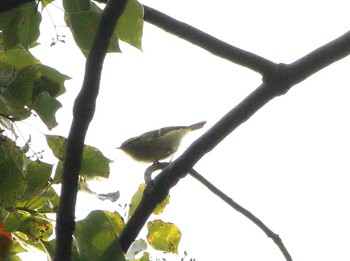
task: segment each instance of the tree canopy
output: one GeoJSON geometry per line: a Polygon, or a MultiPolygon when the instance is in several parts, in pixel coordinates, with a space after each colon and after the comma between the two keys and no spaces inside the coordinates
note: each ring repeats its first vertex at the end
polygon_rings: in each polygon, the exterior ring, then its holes
{"type": "MultiPolygon", "coordinates": [[[[93,1],[89,0],[63,0],[64,19],[74,38],[75,42],[86,59],[85,75],[81,90],[74,103],[73,120],[68,137],[45,135],[48,146],[58,161],[55,165],[43,162],[40,153],[30,151],[31,138],[20,144],[16,123],[37,115],[49,131],[57,126],[56,113],[62,105],[57,98],[65,93],[65,83],[71,77],[41,63],[29,50],[37,45],[42,20],[41,11],[57,1],[3,1],[0,6],[0,56],[0,131],[0,234],[1,258],[8,260],[19,260],[17,254],[26,251],[26,247],[30,246],[46,253],[49,259],[60,260],[125,260],[125,254],[135,240],[131,255],[143,250],[142,257],[136,260],[151,260],[145,247],[148,243],[154,249],[177,254],[182,231],[174,224],[157,219],[146,223],[151,214],[161,214],[168,203],[169,190],[189,173],[214,193],[218,195],[230,206],[240,212],[256,224],[276,243],[286,260],[293,260],[279,237],[256,217],[224,194],[192,168],[205,155],[213,149],[227,136],[271,100],[288,92],[290,88],[327,66],[347,56],[350,51],[350,34],[347,33],[290,64],[277,64],[265,58],[233,46],[193,27],[134,0],[93,1]],[[120,40],[142,51],[142,37],[144,20],[220,57],[247,68],[262,75],[263,83],[197,140],[181,155],[170,163],[155,163],[145,171],[149,174],[161,169],[161,173],[147,184],[141,184],[131,200],[129,209],[124,213],[99,210],[92,211],[85,219],[75,222],[75,206],[78,189],[92,193],[87,184],[88,179],[109,178],[111,161],[99,149],[85,144],[85,136],[94,114],[104,60],[107,52],[120,52],[120,40]],[[146,239],[136,239],[145,224],[148,230],[146,239]],[[61,185],[60,196],[53,187],[57,184],[61,185]],[[52,221],[51,214],[57,215],[56,224],[52,221]],[[56,229],[56,237],[51,237],[56,229]]],[[[107,194],[95,194],[102,199],[116,200],[118,192],[107,194]]],[[[65,40],[58,34],[52,41],[52,46],[65,40]]]]}

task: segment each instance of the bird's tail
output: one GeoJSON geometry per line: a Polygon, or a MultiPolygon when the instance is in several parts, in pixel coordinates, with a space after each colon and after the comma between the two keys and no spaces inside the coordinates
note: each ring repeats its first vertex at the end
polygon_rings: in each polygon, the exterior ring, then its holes
{"type": "Polygon", "coordinates": [[[203,127],[206,123],[206,121],[202,121],[200,122],[199,122],[195,124],[188,126],[189,129],[191,129],[191,131],[199,129],[203,127]]]}

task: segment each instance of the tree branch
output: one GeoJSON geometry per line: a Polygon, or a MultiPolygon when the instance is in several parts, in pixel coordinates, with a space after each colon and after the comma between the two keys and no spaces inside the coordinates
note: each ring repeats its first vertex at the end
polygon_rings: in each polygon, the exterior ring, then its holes
{"type": "MultiPolygon", "coordinates": [[[[264,58],[232,46],[225,43],[184,23],[178,21],[149,7],[145,6],[145,20],[157,26],[207,50],[213,54],[256,71],[263,75],[264,83],[253,92],[196,141],[177,159],[168,166],[153,180],[147,186],[140,204],[120,235],[119,240],[124,251],[126,251],[135,239],[154,209],[167,195],[169,191],[179,180],[187,175],[193,167],[204,155],[210,151],[237,127],[248,119],[274,97],[285,94],[291,87],[334,62],[347,56],[350,52],[350,32],[346,34],[289,65],[280,64],[278,65],[264,58]]],[[[82,148],[87,126],[92,117],[94,109],[94,101],[86,112],[80,104],[92,100],[82,94],[85,85],[97,85],[97,92],[92,92],[92,96],[97,95],[99,75],[95,80],[90,78],[98,71],[94,69],[86,76],[81,94],[77,98],[74,111],[74,118],[68,143],[67,153],[81,155],[82,148]],[[76,120],[81,114],[85,119],[80,126],[76,120]]],[[[76,189],[77,174],[82,156],[69,155],[70,162],[64,169],[64,182],[70,184],[61,190],[67,203],[71,194],[73,201],[66,206],[61,199],[60,212],[61,217],[56,224],[61,227],[68,226],[68,231],[73,231],[74,227],[74,209],[76,194],[68,191],[76,189]],[[64,211],[63,206],[69,208],[69,212],[64,211]],[[67,173],[70,168],[75,171],[67,173]],[[73,162],[74,158],[78,161],[73,162]]],[[[10,6],[8,1],[0,6],[0,14],[21,4],[34,1],[35,0],[13,0],[10,6]]],[[[69,236],[68,240],[61,235],[59,241],[66,240],[71,244],[71,232],[65,234],[69,236]]],[[[93,67],[95,62],[100,66],[98,59],[90,64],[88,58],[87,71],[89,66],[93,67]]],[[[55,260],[66,260],[64,253],[57,253],[62,257],[55,260]]],[[[57,232],[61,231],[57,227],[57,232]]],[[[70,252],[71,248],[66,250],[70,252]]]]}
{"type": "Polygon", "coordinates": [[[310,53],[301,58],[290,65],[292,71],[299,76],[299,82],[305,79],[309,76],[324,68],[333,63],[349,55],[350,45],[350,31],[334,40],[310,53]]]}
{"type": "Polygon", "coordinates": [[[259,227],[260,229],[264,231],[267,236],[272,239],[279,248],[282,253],[287,261],[292,261],[292,259],[289,253],[278,234],[276,234],[270,229],[259,219],[253,214],[249,211],[234,201],[224,193],[217,188],[202,176],[196,171],[193,168],[189,174],[196,179],[206,187],[213,193],[223,200],[226,203],[234,209],[246,217],[259,227]]]}
{"type": "Polygon", "coordinates": [[[123,250],[126,251],[135,239],[156,206],[159,203],[166,197],[170,189],[177,184],[179,180],[187,175],[193,167],[205,154],[209,152],[236,128],[251,117],[257,111],[272,99],[287,92],[292,86],[300,82],[325,67],[338,60],[347,56],[350,52],[350,32],[341,37],[316,50],[290,65],[276,65],[265,75],[263,84],[254,91],[198,139],[178,158],[170,164],[152,181],[146,187],[142,200],[122,232],[119,238],[123,250]]]}
{"type": "MultiPolygon", "coordinates": [[[[282,253],[287,261],[291,261],[292,259],[289,253],[278,234],[275,233],[270,229],[259,219],[253,214],[249,211],[234,201],[211,183],[196,171],[197,170],[192,169],[189,174],[203,185],[209,190],[217,196],[234,209],[246,217],[259,227],[268,237],[272,239],[279,248],[282,253]]],[[[150,178],[153,172],[163,169],[171,163],[165,162],[157,162],[148,167],[145,172],[145,177],[148,177],[145,180],[146,184],[151,180],[150,178]]]]}
{"type": "Polygon", "coordinates": [[[271,70],[275,65],[275,63],[257,55],[244,50],[240,49],[218,39],[187,24],[177,20],[163,13],[145,5],[143,5],[144,9],[144,20],[166,31],[192,43],[202,48],[215,55],[232,62],[248,68],[263,75],[271,70]]]}
{"type": "Polygon", "coordinates": [[[121,15],[126,5],[127,0],[110,0],[106,6],[101,16],[94,40],[86,62],[85,74],[82,88],[75,101],[73,111],[73,120],[69,134],[67,144],[67,149],[62,176],[62,184],[59,208],[57,216],[56,235],[56,244],[55,261],[66,261],[71,259],[72,241],[72,235],[74,231],[75,223],[75,207],[77,194],[78,178],[81,165],[84,142],[88,127],[94,115],[96,99],[98,95],[101,74],[103,62],[107,51],[110,39],[114,31],[118,19],[121,15]]]}
{"type": "Polygon", "coordinates": [[[124,228],[119,238],[122,248],[125,252],[135,239],[154,209],[168,194],[170,189],[177,184],[180,179],[186,176],[201,157],[211,150],[218,144],[233,130],[252,115],[270,100],[274,97],[273,93],[267,90],[266,86],[262,85],[251,94],[242,102],[226,115],[208,131],[198,139],[180,156],[157,175],[154,180],[150,181],[146,187],[141,202],[124,228]]]}

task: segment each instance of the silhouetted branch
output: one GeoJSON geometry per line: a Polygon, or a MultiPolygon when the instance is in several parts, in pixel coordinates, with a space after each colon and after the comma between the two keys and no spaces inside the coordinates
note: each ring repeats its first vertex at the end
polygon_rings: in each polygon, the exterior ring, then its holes
{"type": "MultiPolygon", "coordinates": [[[[257,111],[272,99],[287,92],[291,87],[334,62],[343,58],[350,53],[350,33],[346,33],[341,37],[314,51],[297,61],[289,65],[283,64],[276,64],[266,59],[223,42],[186,24],[176,20],[149,7],[144,6],[145,14],[145,20],[202,48],[218,56],[251,69],[263,75],[263,84],[254,91],[198,139],[178,158],[166,167],[154,180],[150,181],[145,189],[141,202],[120,235],[119,240],[125,253],[137,236],[158,203],[164,200],[172,187],[176,185],[179,180],[187,175],[196,163],[241,124],[247,120],[257,111]]],[[[71,245],[71,237],[74,226],[74,209],[76,197],[77,175],[80,167],[82,147],[86,131],[94,111],[95,98],[97,94],[103,57],[104,48],[106,48],[106,35],[97,36],[93,47],[98,54],[99,59],[89,61],[94,56],[91,52],[88,59],[85,78],[82,91],[77,98],[74,108],[74,118],[69,138],[63,181],[66,185],[62,189],[61,201],[59,217],[57,224],[57,233],[62,229],[64,233],[58,235],[58,249],[62,249],[63,240],[67,240],[71,245]],[[102,49],[100,44],[96,44],[99,40],[103,42],[102,49]],[[92,91],[87,89],[93,86],[92,91]]],[[[116,3],[121,4],[125,2],[120,0],[110,0],[106,8],[116,3]]],[[[67,260],[65,253],[58,251],[58,260],[67,260]]],[[[35,1],[34,0],[13,1],[11,8],[15,8],[15,4],[35,1]]],[[[107,21],[105,25],[99,26],[108,28],[114,19],[107,21]]],[[[0,4],[0,14],[6,11],[0,4]]],[[[71,249],[64,245],[69,254],[71,249]]]]}
{"type": "Polygon", "coordinates": [[[192,169],[189,174],[196,179],[205,186],[212,192],[233,208],[237,211],[239,212],[250,220],[255,224],[262,230],[263,230],[268,237],[272,239],[279,248],[282,253],[287,261],[292,261],[292,259],[289,253],[278,234],[275,233],[270,229],[259,219],[253,214],[249,211],[234,201],[224,193],[217,188],[202,176],[196,171],[192,169]]]}
{"type": "MultiPolygon", "coordinates": [[[[237,211],[246,217],[259,227],[268,237],[272,239],[279,248],[287,261],[291,261],[292,259],[289,253],[278,234],[275,233],[270,229],[259,219],[256,216],[246,209],[238,204],[211,183],[196,171],[197,170],[192,169],[189,174],[221,199],[230,206],[237,211]]],[[[153,172],[163,169],[171,163],[165,162],[157,162],[148,167],[145,172],[145,177],[148,177],[146,184],[150,181],[149,179],[153,172]]]]}
{"type": "Polygon", "coordinates": [[[305,56],[305,57],[290,65],[279,64],[270,69],[265,75],[263,84],[254,91],[238,105],[229,112],[210,129],[198,139],[178,158],[170,164],[152,181],[146,187],[142,200],[119,237],[122,248],[125,252],[135,239],[156,206],[159,203],[164,200],[171,188],[176,185],[179,180],[187,175],[193,167],[205,154],[209,152],[235,129],[241,124],[247,120],[257,111],[272,99],[287,92],[292,86],[300,82],[316,72],[336,61],[346,56],[350,53],[350,32],[341,37],[305,56]]]}
{"type": "Polygon", "coordinates": [[[145,5],[143,5],[144,9],[144,20],[162,29],[194,44],[217,56],[248,68],[257,72],[263,75],[269,71],[276,64],[264,58],[257,55],[233,46],[197,29],[192,26],[177,20],[163,13],[145,5]]]}
{"type": "Polygon", "coordinates": [[[101,16],[94,40],[86,62],[85,74],[82,88],[75,101],[73,111],[73,120],[69,134],[67,144],[67,149],[62,176],[62,184],[59,208],[57,216],[56,233],[56,244],[55,261],[67,261],[71,259],[72,241],[72,235],[74,231],[75,223],[75,208],[78,184],[78,178],[81,165],[84,142],[86,134],[89,124],[93,117],[95,109],[96,99],[98,95],[101,74],[103,62],[107,51],[110,39],[114,31],[118,19],[121,15],[128,0],[110,0],[106,6],[101,16]]]}

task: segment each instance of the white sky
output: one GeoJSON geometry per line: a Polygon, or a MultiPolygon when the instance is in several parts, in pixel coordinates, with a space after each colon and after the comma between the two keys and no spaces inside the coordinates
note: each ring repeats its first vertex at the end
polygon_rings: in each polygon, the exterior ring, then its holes
{"type": "MultiPolygon", "coordinates": [[[[233,133],[196,165],[196,170],[237,202],[252,212],[281,237],[294,260],[349,260],[350,227],[349,223],[350,215],[349,205],[350,191],[348,187],[350,137],[349,110],[350,62],[347,58],[325,69],[291,89],[287,94],[272,101],[233,133]]],[[[204,120],[208,121],[205,131],[260,84],[262,78],[253,72],[216,57],[182,40],[146,23],[144,28],[143,53],[122,44],[123,54],[109,55],[106,60],[96,114],[89,131],[86,143],[100,149],[108,157],[116,161],[111,166],[111,179],[97,186],[105,192],[119,190],[122,196],[119,203],[127,203],[143,177],[143,173],[147,165],[134,162],[115,149],[125,139],[156,128],[172,125],[185,125],[204,120]]],[[[275,62],[289,63],[346,32],[350,27],[347,1],[316,1],[246,0],[242,1],[222,0],[213,1],[175,0],[151,0],[142,2],[245,50],[255,53],[275,62]]],[[[182,231],[182,239],[179,254],[185,250],[198,261],[221,260],[266,260],[273,261],[285,260],[276,245],[257,227],[243,216],[226,205],[190,177],[186,177],[171,192],[171,202],[162,216],[156,217],[177,224],[182,231]]],[[[53,30],[49,25],[47,34],[42,34],[40,41],[42,45],[33,51],[42,63],[49,65],[72,77],[67,83],[67,93],[61,99],[64,107],[58,113],[59,126],[51,133],[67,135],[69,128],[72,102],[81,85],[84,67],[84,59],[74,45],[65,28],[58,28],[59,33],[66,34],[66,43],[49,48],[53,30]]],[[[91,197],[80,196],[78,208],[83,213],[90,209],[106,207],[112,210],[118,205],[98,202],[91,208],[91,197]]],[[[179,153],[204,131],[188,134],[179,153]]],[[[51,6],[49,10],[53,15],[56,25],[62,25],[56,14],[57,10],[51,6]]]]}

